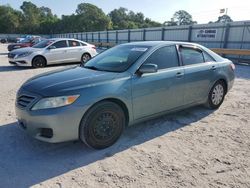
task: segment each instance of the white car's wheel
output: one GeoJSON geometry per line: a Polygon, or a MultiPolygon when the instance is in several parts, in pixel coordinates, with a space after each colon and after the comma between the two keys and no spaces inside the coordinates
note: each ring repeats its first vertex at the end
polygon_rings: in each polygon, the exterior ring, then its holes
{"type": "Polygon", "coordinates": [[[90,58],[91,60],[91,56],[87,53],[84,53],[81,58],[81,61],[84,65],[90,58]]]}

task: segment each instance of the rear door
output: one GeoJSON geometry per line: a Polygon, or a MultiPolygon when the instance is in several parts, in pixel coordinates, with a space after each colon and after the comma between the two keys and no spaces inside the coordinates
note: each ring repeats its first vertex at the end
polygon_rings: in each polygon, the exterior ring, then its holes
{"type": "Polygon", "coordinates": [[[72,62],[79,62],[81,61],[81,57],[83,53],[83,50],[81,45],[78,41],[72,40],[68,40],[69,47],[67,51],[68,55],[68,60],[72,62]]]}
{"type": "Polygon", "coordinates": [[[139,119],[151,115],[175,108],[182,105],[183,101],[184,93],[183,91],[184,87],[184,82],[183,80],[184,76],[184,72],[183,67],[179,67],[179,61],[175,45],[169,46],[162,47],[158,49],[149,56],[143,64],[154,64],[158,65],[158,72],[154,73],[149,73],[141,75],[135,74],[132,79],[132,95],[133,105],[134,119],[139,119]]]}
{"type": "Polygon", "coordinates": [[[51,46],[55,47],[55,49],[49,49],[49,47],[46,51],[46,54],[45,54],[48,64],[56,64],[63,63],[68,61],[68,55],[67,53],[68,45],[66,40],[60,40],[62,41],[58,41],[52,44],[51,46]]]}
{"type": "Polygon", "coordinates": [[[209,88],[214,79],[216,75],[216,71],[217,65],[213,58],[209,56],[206,52],[204,52],[200,49],[194,46],[183,46],[183,45],[179,47],[179,50],[185,73],[185,85],[184,104],[190,104],[205,101],[208,95],[209,88]]]}

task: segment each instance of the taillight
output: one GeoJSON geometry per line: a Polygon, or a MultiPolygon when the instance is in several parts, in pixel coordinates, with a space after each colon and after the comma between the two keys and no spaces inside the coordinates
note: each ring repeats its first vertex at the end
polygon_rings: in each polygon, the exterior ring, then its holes
{"type": "Polygon", "coordinates": [[[92,48],[96,50],[96,46],[92,46],[92,48]]]}
{"type": "Polygon", "coordinates": [[[236,70],[235,69],[235,66],[232,62],[230,65],[232,71],[236,70]]]}

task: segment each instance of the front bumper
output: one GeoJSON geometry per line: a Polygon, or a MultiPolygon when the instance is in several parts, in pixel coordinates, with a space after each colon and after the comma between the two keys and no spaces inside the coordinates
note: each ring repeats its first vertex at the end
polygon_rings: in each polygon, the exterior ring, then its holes
{"type": "Polygon", "coordinates": [[[86,108],[79,106],[74,106],[74,104],[68,106],[51,109],[38,110],[32,111],[28,108],[21,109],[16,103],[16,113],[19,124],[21,128],[31,136],[39,140],[52,143],[56,143],[68,141],[73,140],[77,140],[79,137],[79,126],[84,113],[86,112],[86,108]]]}
{"type": "Polygon", "coordinates": [[[31,60],[29,57],[25,57],[17,58],[19,57],[16,57],[12,58],[8,58],[10,64],[12,64],[20,66],[31,66],[32,65],[31,60]]]}

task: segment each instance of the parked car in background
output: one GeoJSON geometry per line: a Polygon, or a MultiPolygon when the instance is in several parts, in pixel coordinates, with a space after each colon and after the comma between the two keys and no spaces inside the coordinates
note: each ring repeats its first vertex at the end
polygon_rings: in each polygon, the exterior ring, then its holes
{"type": "Polygon", "coordinates": [[[14,50],[8,54],[9,62],[12,64],[23,66],[31,66],[36,68],[41,67],[45,67],[46,65],[55,64],[67,63],[74,62],[80,62],[85,63],[91,58],[97,55],[96,48],[94,45],[78,40],[73,39],[59,38],[53,39],[48,39],[41,42],[31,47],[22,49],[14,50]]]}
{"type": "Polygon", "coordinates": [[[30,47],[40,42],[43,39],[40,37],[34,37],[32,38],[26,38],[20,42],[19,43],[15,43],[9,44],[7,48],[8,48],[8,51],[10,51],[21,48],[30,47]]]}
{"type": "MultiPolygon", "coordinates": [[[[125,126],[134,124],[160,115],[193,106],[203,104],[212,109],[216,109],[220,107],[228,91],[233,87],[235,65],[229,60],[221,57],[210,50],[198,44],[179,42],[153,41],[151,42],[138,42],[119,45],[105,51],[88,61],[85,65],[48,73],[32,78],[22,85],[17,94],[16,101],[16,113],[20,126],[30,135],[40,140],[53,143],[79,139],[89,146],[97,149],[101,149],[110,146],[115,143],[122,133],[125,126]]],[[[64,38],[62,44],[66,46],[64,38]]]]}
{"type": "Polygon", "coordinates": [[[16,43],[20,43],[25,40],[29,39],[32,40],[36,38],[42,38],[40,36],[32,35],[27,35],[24,37],[20,37],[16,38],[16,43]]]}
{"type": "Polygon", "coordinates": [[[9,41],[5,38],[1,38],[3,39],[0,39],[0,42],[3,43],[7,43],[9,41]]]}

